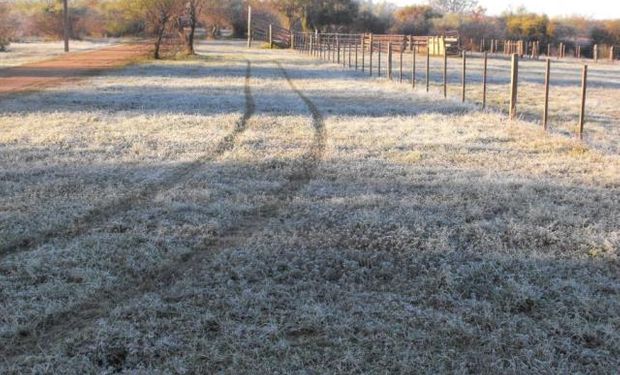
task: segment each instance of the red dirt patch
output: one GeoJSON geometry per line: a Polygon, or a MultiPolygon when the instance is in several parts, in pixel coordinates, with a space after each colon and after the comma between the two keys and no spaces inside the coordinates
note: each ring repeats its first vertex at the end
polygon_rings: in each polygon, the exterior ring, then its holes
{"type": "Polygon", "coordinates": [[[68,54],[48,60],[23,65],[0,70],[0,95],[16,93],[57,86],[67,82],[93,75],[105,70],[123,66],[145,56],[149,53],[150,45],[146,44],[128,44],[109,47],[91,51],[68,54]]]}

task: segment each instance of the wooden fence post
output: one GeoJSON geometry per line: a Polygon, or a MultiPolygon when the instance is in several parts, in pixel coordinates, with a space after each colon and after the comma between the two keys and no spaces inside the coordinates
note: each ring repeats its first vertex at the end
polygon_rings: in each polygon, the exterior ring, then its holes
{"type": "Polygon", "coordinates": [[[566,44],[563,44],[563,46],[562,57],[565,58],[566,56],[566,44]]]}
{"type": "Polygon", "coordinates": [[[426,64],[426,92],[429,92],[430,80],[430,38],[428,38],[427,41],[427,45],[426,64]]]}
{"type": "Polygon", "coordinates": [[[593,48],[593,57],[595,62],[598,62],[598,46],[596,43],[593,48]]]}
{"type": "Polygon", "coordinates": [[[70,22],[69,11],[68,2],[67,0],[63,0],[63,34],[64,48],[64,52],[69,52],[69,48],[70,28],[70,22]]]}
{"type": "Polygon", "coordinates": [[[517,100],[518,78],[518,61],[519,59],[518,54],[513,54],[511,64],[511,85],[510,90],[511,88],[510,100],[509,117],[511,120],[516,118],[517,114],[517,100]]]}
{"type": "Polygon", "coordinates": [[[361,54],[362,52],[361,61],[361,71],[364,72],[365,70],[365,34],[361,34],[361,42],[360,40],[361,46],[361,54]]]}
{"type": "Polygon", "coordinates": [[[314,42],[313,43],[313,53],[312,53],[314,57],[319,57],[320,55],[320,35],[316,34],[314,34],[313,37],[314,42]]]}
{"type": "Polygon", "coordinates": [[[352,56],[353,58],[353,53],[352,49],[353,45],[349,35],[347,42],[348,56],[348,68],[352,68],[353,67],[352,56]]]}
{"type": "Polygon", "coordinates": [[[247,26],[248,32],[247,44],[247,48],[251,48],[252,42],[252,10],[251,6],[248,6],[248,22],[247,26]]]}
{"type": "Polygon", "coordinates": [[[414,47],[412,47],[412,88],[415,89],[416,85],[416,48],[414,47]]]}
{"type": "Polygon", "coordinates": [[[329,35],[328,35],[325,40],[325,49],[324,56],[325,60],[329,62],[331,59],[331,39],[329,35]]]}
{"type": "Polygon", "coordinates": [[[326,61],[330,61],[331,57],[331,45],[330,38],[328,35],[325,44],[325,50],[324,57],[326,61]]]}
{"type": "Polygon", "coordinates": [[[400,62],[400,69],[399,82],[402,83],[403,79],[403,47],[401,43],[400,56],[399,54],[400,62]]]}
{"type": "Polygon", "coordinates": [[[351,42],[350,35],[347,41],[348,51],[348,67],[351,68],[352,66],[352,40],[351,42]]]}
{"type": "Polygon", "coordinates": [[[357,72],[358,68],[358,51],[359,47],[358,43],[355,42],[354,44],[355,46],[355,69],[357,72]]]}
{"type": "Polygon", "coordinates": [[[390,80],[392,80],[393,76],[392,75],[392,43],[390,42],[388,42],[387,59],[387,78],[390,80]]]}
{"type": "Polygon", "coordinates": [[[381,60],[382,44],[383,43],[379,42],[378,55],[377,73],[377,77],[381,78],[381,60]]]}
{"type": "Polygon", "coordinates": [[[547,57],[546,61],[545,82],[545,95],[544,100],[543,123],[543,129],[546,131],[548,128],[548,113],[549,99],[550,77],[550,71],[551,59],[547,57]]]}
{"type": "Polygon", "coordinates": [[[373,38],[373,34],[370,34],[369,41],[369,73],[371,77],[373,73],[373,47],[374,49],[373,43],[374,45],[373,38]]]}
{"type": "Polygon", "coordinates": [[[483,56],[484,60],[483,65],[483,92],[482,105],[482,109],[485,109],[486,105],[487,87],[487,63],[488,59],[487,52],[485,51],[483,56]]]}
{"type": "Polygon", "coordinates": [[[319,37],[316,31],[313,35],[313,49],[312,54],[314,57],[318,56],[319,46],[319,37]]]}
{"type": "Polygon", "coordinates": [[[611,46],[609,52],[609,61],[613,63],[614,59],[614,46],[611,46]]]}
{"type": "Polygon", "coordinates": [[[373,64],[373,34],[370,34],[369,53],[369,70],[370,76],[372,76],[373,64]]]}
{"type": "Polygon", "coordinates": [[[585,118],[585,112],[587,88],[587,77],[588,65],[583,65],[582,78],[581,101],[579,124],[579,139],[582,140],[583,138],[583,133],[585,118]]]}
{"type": "Polygon", "coordinates": [[[336,41],[337,59],[337,64],[340,64],[341,59],[340,52],[341,49],[340,44],[340,40],[338,36],[336,36],[336,41]]]}
{"type": "Polygon", "coordinates": [[[465,102],[466,96],[466,51],[463,51],[462,62],[462,102],[465,102]]]}
{"type": "Polygon", "coordinates": [[[272,24],[269,24],[268,35],[269,48],[272,49],[273,47],[272,30],[272,24]]]}
{"type": "Polygon", "coordinates": [[[443,59],[443,94],[444,98],[447,98],[447,82],[448,78],[447,73],[447,52],[444,48],[443,59]]]}

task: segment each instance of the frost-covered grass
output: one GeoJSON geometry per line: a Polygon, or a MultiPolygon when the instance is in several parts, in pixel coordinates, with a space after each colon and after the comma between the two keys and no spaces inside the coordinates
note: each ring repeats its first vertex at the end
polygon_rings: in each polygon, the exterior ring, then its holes
{"type": "Polygon", "coordinates": [[[213,153],[191,171],[166,187],[74,235],[68,233],[0,258],[0,372],[256,373],[447,372],[500,373],[616,373],[620,367],[620,262],[620,157],[554,134],[547,136],[529,122],[508,122],[501,114],[477,112],[473,105],[444,101],[435,95],[412,94],[408,87],[360,78],[287,51],[244,50],[241,43],[215,43],[201,49],[204,59],[136,65],[65,88],[16,97],[0,103],[0,239],[20,238],[71,222],[92,208],[168,177],[184,164],[213,153]],[[223,152],[214,152],[243,116],[245,59],[252,61],[251,89],[256,112],[223,152]],[[304,101],[289,87],[274,60],[280,61],[295,85],[321,111],[322,118],[313,118],[304,101]]]}
{"type": "MultiPolygon", "coordinates": [[[[588,90],[586,110],[585,139],[591,146],[614,153],[619,153],[620,126],[620,111],[616,103],[620,93],[620,62],[610,63],[604,60],[596,64],[589,60],[580,61],[575,59],[560,60],[552,59],[549,110],[549,130],[573,138],[577,130],[581,96],[581,72],[584,64],[588,64],[588,90]]],[[[522,59],[519,63],[519,88],[518,111],[520,116],[527,121],[540,124],[543,111],[545,62],[543,58],[539,60],[522,59]]],[[[507,113],[510,99],[510,60],[501,56],[489,56],[488,69],[487,106],[492,110],[507,113]]],[[[483,62],[481,54],[473,53],[467,58],[467,100],[480,105],[482,101],[482,80],[483,62]]],[[[448,62],[448,96],[453,100],[461,100],[461,81],[462,61],[460,57],[449,57],[448,62]]],[[[430,91],[442,94],[443,76],[443,57],[432,57],[430,66],[431,76],[430,91]]],[[[419,92],[425,92],[426,68],[426,55],[417,55],[416,66],[417,88],[419,92]]],[[[411,56],[409,52],[402,58],[405,84],[411,84],[412,69],[411,56]]],[[[393,72],[395,81],[400,79],[399,54],[393,54],[393,72]]],[[[386,77],[386,54],[382,54],[382,76],[386,77]]],[[[373,72],[376,77],[377,61],[378,55],[374,53],[373,72]]],[[[361,53],[357,58],[361,68],[361,53]]]]}
{"type": "MultiPolygon", "coordinates": [[[[3,68],[25,64],[48,59],[65,54],[63,41],[51,41],[47,42],[12,42],[6,52],[0,52],[0,69],[3,68]]],[[[76,52],[92,50],[112,45],[114,44],[115,40],[102,40],[100,41],[70,41],[70,48],[71,52],[76,52]]]]}

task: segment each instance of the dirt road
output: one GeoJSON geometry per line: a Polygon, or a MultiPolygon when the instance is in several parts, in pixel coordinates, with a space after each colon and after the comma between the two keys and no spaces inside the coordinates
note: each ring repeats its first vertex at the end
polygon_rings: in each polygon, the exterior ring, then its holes
{"type": "Polygon", "coordinates": [[[147,55],[150,45],[146,44],[124,44],[87,52],[73,53],[48,60],[0,70],[0,95],[11,94],[55,86],[63,83],[95,74],[101,71],[126,65],[147,55]]]}

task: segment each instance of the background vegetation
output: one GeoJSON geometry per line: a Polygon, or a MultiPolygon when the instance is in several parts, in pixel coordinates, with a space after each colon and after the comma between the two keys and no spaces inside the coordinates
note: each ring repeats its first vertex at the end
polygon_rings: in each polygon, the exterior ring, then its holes
{"type": "MultiPolygon", "coordinates": [[[[351,32],[395,33],[425,35],[443,33],[448,30],[458,30],[466,41],[484,38],[538,40],[542,42],[588,45],[609,45],[620,44],[620,20],[595,20],[580,16],[556,18],[530,12],[523,8],[507,11],[499,16],[491,16],[474,0],[429,0],[428,4],[398,7],[388,2],[375,3],[369,0],[192,0],[188,2],[183,0],[69,0],[71,9],[71,38],[78,39],[89,37],[162,36],[167,33],[176,34],[188,44],[187,52],[192,53],[189,43],[196,28],[204,29],[203,34],[208,37],[217,37],[224,28],[233,36],[243,37],[247,30],[246,8],[251,5],[256,16],[292,30],[309,30],[351,32]]],[[[62,0],[0,0],[0,50],[12,39],[39,37],[55,39],[62,36],[62,0]]]]}

